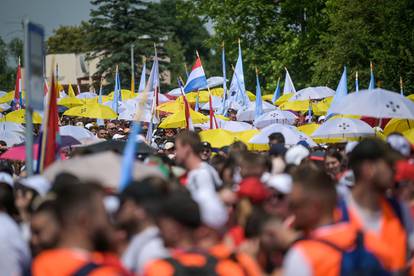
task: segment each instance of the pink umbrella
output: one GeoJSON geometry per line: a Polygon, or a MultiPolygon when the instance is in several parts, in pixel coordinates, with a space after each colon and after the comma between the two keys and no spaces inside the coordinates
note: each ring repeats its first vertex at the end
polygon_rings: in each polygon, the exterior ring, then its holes
{"type": "MultiPolygon", "coordinates": [[[[8,149],[6,152],[1,155],[0,154],[0,159],[17,160],[21,161],[25,161],[26,159],[26,152],[25,145],[19,145],[21,146],[16,146],[8,149]]],[[[38,144],[34,144],[33,147],[33,159],[36,160],[37,158],[38,148],[38,144]]],[[[61,152],[60,154],[60,158],[62,159],[66,159],[66,158],[61,152]]]]}

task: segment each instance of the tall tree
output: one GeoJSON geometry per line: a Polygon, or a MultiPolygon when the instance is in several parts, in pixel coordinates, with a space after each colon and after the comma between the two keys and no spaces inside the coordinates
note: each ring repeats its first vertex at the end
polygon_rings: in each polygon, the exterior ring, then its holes
{"type": "Polygon", "coordinates": [[[14,38],[8,43],[9,55],[10,56],[13,58],[16,64],[17,64],[20,57],[21,61],[21,64],[24,64],[23,57],[23,41],[19,38],[15,37],[17,38],[14,38]]]}
{"type": "Polygon", "coordinates": [[[13,81],[13,70],[7,65],[8,53],[7,44],[5,43],[1,37],[0,38],[0,90],[5,90],[7,91],[13,89],[14,84],[13,81]]]}
{"type": "Polygon", "coordinates": [[[53,35],[48,38],[47,43],[47,51],[49,54],[66,53],[87,53],[90,49],[87,39],[89,29],[89,25],[87,22],[83,22],[78,26],[60,26],[59,28],[55,29],[53,35]]]}

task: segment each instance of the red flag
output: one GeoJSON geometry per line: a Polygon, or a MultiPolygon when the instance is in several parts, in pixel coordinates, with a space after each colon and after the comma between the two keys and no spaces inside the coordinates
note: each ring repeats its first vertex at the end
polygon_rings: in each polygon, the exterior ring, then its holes
{"type": "Polygon", "coordinates": [[[43,131],[43,135],[46,137],[43,139],[44,145],[43,143],[44,153],[43,164],[42,169],[44,169],[55,161],[57,153],[58,147],[57,138],[59,131],[58,120],[57,97],[57,87],[55,84],[55,78],[52,72],[52,78],[50,90],[48,109],[46,115],[47,117],[46,126],[43,131]]]}
{"type": "Polygon", "coordinates": [[[21,88],[22,82],[21,78],[21,74],[20,57],[19,60],[16,75],[15,90],[14,101],[14,105],[13,109],[15,109],[16,110],[21,108],[20,102],[21,92],[21,88]]]}
{"type": "Polygon", "coordinates": [[[212,98],[210,93],[209,96],[209,106],[210,112],[209,110],[210,120],[210,129],[215,129],[213,128],[217,129],[218,127],[218,125],[215,117],[212,103],[212,98]]]}
{"type": "Polygon", "coordinates": [[[44,96],[46,96],[48,92],[49,89],[48,86],[46,79],[44,79],[44,96]]]}

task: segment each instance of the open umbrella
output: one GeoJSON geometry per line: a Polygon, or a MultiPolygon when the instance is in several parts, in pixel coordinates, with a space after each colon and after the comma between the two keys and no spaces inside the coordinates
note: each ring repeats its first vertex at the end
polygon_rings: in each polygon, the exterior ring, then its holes
{"type": "Polygon", "coordinates": [[[90,139],[95,137],[95,135],[91,132],[85,128],[77,126],[67,125],[65,126],[61,126],[59,129],[59,131],[60,135],[65,136],[70,136],[80,141],[87,139],[90,139]]]}
{"type": "Polygon", "coordinates": [[[226,130],[220,129],[212,129],[210,130],[204,130],[199,133],[200,137],[203,142],[209,142],[213,148],[220,148],[224,146],[228,146],[236,141],[236,138],[232,132],[226,130]]]}
{"type": "Polygon", "coordinates": [[[314,100],[321,99],[334,96],[335,92],[334,90],[328,87],[324,86],[320,86],[316,87],[311,87],[305,88],[296,92],[289,100],[289,101],[310,100],[314,100]]]}
{"type": "Polygon", "coordinates": [[[408,130],[404,132],[403,131],[403,136],[409,140],[409,141],[413,146],[414,144],[414,128],[408,130]]]}
{"type": "Polygon", "coordinates": [[[370,136],[374,136],[376,131],[366,123],[362,121],[357,119],[345,118],[336,118],[328,120],[321,125],[311,136],[313,138],[340,138],[346,140],[346,138],[357,138],[370,136]]]}
{"type": "Polygon", "coordinates": [[[249,143],[254,144],[268,144],[269,141],[268,136],[273,133],[280,132],[284,137],[287,145],[294,145],[301,141],[305,141],[312,147],[316,146],[316,143],[308,136],[302,132],[298,131],[296,127],[288,125],[276,124],[272,124],[262,129],[260,133],[256,135],[251,139],[250,138],[249,143]]]}
{"type": "Polygon", "coordinates": [[[66,108],[70,108],[83,105],[90,103],[97,102],[97,98],[94,98],[90,99],[84,98],[80,99],[76,97],[65,97],[67,98],[62,98],[58,101],[58,105],[68,107],[66,108]]]}
{"type": "Polygon", "coordinates": [[[0,132],[16,132],[21,133],[23,134],[25,130],[24,126],[20,124],[12,122],[0,122],[0,132]]]}
{"type": "Polygon", "coordinates": [[[413,128],[414,128],[414,120],[405,119],[401,119],[393,118],[387,124],[384,129],[384,134],[387,135],[388,135],[394,132],[402,133],[407,130],[413,128]]]}
{"type": "MultiPolygon", "coordinates": [[[[6,116],[1,120],[4,120],[6,122],[12,122],[20,124],[26,123],[25,118],[25,109],[19,109],[6,114],[6,116]]],[[[32,118],[33,123],[36,124],[41,124],[42,122],[42,117],[38,112],[34,112],[32,118]]]]}
{"type": "Polygon", "coordinates": [[[12,132],[0,131],[0,140],[5,141],[8,147],[12,147],[14,145],[22,143],[24,140],[24,135],[20,133],[14,132],[12,132]]]}
{"type": "Polygon", "coordinates": [[[80,99],[92,99],[97,97],[98,95],[96,93],[90,92],[83,92],[79,94],[76,97],[80,99]]]}
{"type": "Polygon", "coordinates": [[[297,127],[298,130],[304,133],[309,136],[310,136],[319,128],[320,124],[315,123],[311,123],[309,124],[305,124],[297,127]]]}
{"type": "Polygon", "coordinates": [[[296,119],[297,119],[297,116],[291,112],[287,111],[279,110],[272,110],[274,111],[267,112],[263,114],[256,119],[255,119],[253,124],[258,128],[263,128],[271,124],[277,123],[282,124],[294,124],[296,119]]]}
{"type": "Polygon", "coordinates": [[[69,116],[84,117],[88,118],[105,119],[115,119],[117,118],[117,114],[109,107],[101,104],[89,104],[85,105],[74,107],[64,112],[63,115],[69,116]]]}
{"type": "Polygon", "coordinates": [[[294,96],[294,93],[287,93],[289,94],[284,94],[278,98],[274,104],[278,106],[279,106],[286,102],[292,97],[294,96]]]}
{"type": "MultiPolygon", "coordinates": [[[[185,110],[180,110],[180,111],[167,117],[163,120],[159,126],[159,128],[182,128],[186,127],[186,123],[185,110]]],[[[190,113],[191,119],[193,123],[194,124],[207,122],[209,119],[208,117],[198,112],[196,112],[190,108],[190,113]]]]}
{"type": "MultiPolygon", "coordinates": [[[[248,106],[243,108],[239,109],[237,113],[237,120],[240,121],[254,121],[255,117],[255,112],[256,106],[255,102],[249,102],[248,106]]],[[[263,101],[262,104],[263,112],[265,113],[276,109],[277,108],[273,105],[267,102],[263,101]]]]}
{"type": "MultiPolygon", "coordinates": [[[[49,181],[53,181],[58,174],[64,172],[72,174],[84,181],[96,181],[103,184],[105,187],[117,190],[122,171],[122,156],[113,152],[107,151],[83,156],[76,156],[70,159],[56,161],[45,170],[43,174],[49,181]]],[[[135,161],[132,168],[133,176],[133,180],[140,180],[152,176],[164,178],[163,173],[155,166],[145,165],[141,162],[135,161]]]]}
{"type": "MultiPolygon", "coordinates": [[[[135,93],[134,94],[131,90],[125,89],[121,89],[121,96],[122,100],[125,100],[134,98],[136,96],[135,93]]],[[[114,92],[115,91],[113,91],[108,94],[108,95],[111,100],[113,100],[114,92]]]]}
{"type": "Polygon", "coordinates": [[[343,114],[348,114],[365,116],[377,118],[393,118],[414,119],[414,102],[413,102],[396,92],[393,92],[378,88],[380,89],[362,90],[357,93],[353,93],[349,94],[342,99],[340,104],[332,108],[332,113],[343,114]]]}

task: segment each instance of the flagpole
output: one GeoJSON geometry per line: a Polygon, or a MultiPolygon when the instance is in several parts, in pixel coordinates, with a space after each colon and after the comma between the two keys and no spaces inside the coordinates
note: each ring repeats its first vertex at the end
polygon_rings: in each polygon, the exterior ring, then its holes
{"type": "Polygon", "coordinates": [[[403,84],[403,80],[401,76],[400,77],[400,94],[404,96],[403,84]]]}
{"type": "Polygon", "coordinates": [[[135,45],[131,44],[131,92],[134,93],[135,93],[135,81],[134,64],[134,46],[135,45]]]}

